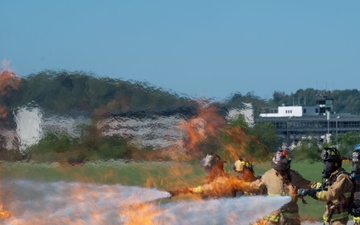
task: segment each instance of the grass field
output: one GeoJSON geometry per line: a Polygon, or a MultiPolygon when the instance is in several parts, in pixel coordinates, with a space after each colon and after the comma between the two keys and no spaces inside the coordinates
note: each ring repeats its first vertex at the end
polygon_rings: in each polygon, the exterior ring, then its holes
{"type": "MultiPolygon", "coordinates": [[[[160,162],[136,162],[127,163],[119,161],[107,161],[109,162],[87,163],[83,165],[71,166],[67,166],[56,164],[8,163],[10,162],[0,162],[0,176],[5,179],[11,179],[15,178],[24,179],[28,179],[46,182],[56,181],[81,182],[88,182],[102,184],[113,184],[132,185],[146,187],[157,188],[161,190],[172,190],[178,187],[189,186],[196,186],[203,183],[205,174],[202,168],[197,165],[193,165],[186,163],[160,162]]],[[[300,214],[303,219],[310,220],[320,220],[322,216],[324,208],[324,203],[314,200],[309,197],[305,197],[308,204],[304,205],[299,199],[300,214]]],[[[313,181],[321,182],[321,172],[323,168],[322,163],[294,162],[292,168],[300,173],[306,179],[313,181]]],[[[270,163],[255,164],[255,171],[257,175],[264,173],[270,167],[270,163]]],[[[351,167],[349,162],[344,162],[343,167],[349,172],[351,167]]],[[[227,165],[226,170],[231,173],[230,169],[231,165],[227,165]]]]}

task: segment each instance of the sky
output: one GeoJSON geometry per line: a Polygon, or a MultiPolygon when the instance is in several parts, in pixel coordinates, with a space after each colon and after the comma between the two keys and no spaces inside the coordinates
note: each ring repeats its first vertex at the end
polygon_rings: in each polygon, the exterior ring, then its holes
{"type": "Polygon", "coordinates": [[[37,0],[28,1],[12,0],[0,0],[0,58],[3,68],[11,69],[18,75],[23,77],[46,70],[82,71],[100,77],[107,77],[138,82],[146,82],[152,86],[193,98],[207,98],[217,100],[224,100],[236,93],[246,94],[251,93],[263,99],[270,99],[275,91],[291,94],[300,89],[311,88],[325,90],[334,90],[357,89],[360,82],[360,1],[310,0],[295,1],[283,0],[266,0],[250,1],[232,0],[222,1],[204,0],[192,1],[184,0],[180,1],[158,0],[148,1],[134,0],[130,1],[120,0],[63,0],[59,1],[37,0]]]}

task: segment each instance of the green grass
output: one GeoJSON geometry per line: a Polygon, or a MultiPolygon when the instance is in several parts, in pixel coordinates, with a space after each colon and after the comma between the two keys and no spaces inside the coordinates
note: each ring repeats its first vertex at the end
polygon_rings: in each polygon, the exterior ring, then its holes
{"type": "MultiPolygon", "coordinates": [[[[29,179],[41,181],[66,181],[87,182],[105,184],[113,184],[132,185],[146,187],[155,187],[161,190],[172,190],[178,187],[189,186],[196,186],[203,183],[205,172],[197,165],[193,165],[186,163],[162,162],[137,162],[127,163],[119,161],[110,161],[106,162],[97,162],[87,163],[81,166],[67,166],[56,164],[44,164],[20,163],[0,162],[0,177],[12,179],[12,178],[29,179]]],[[[305,178],[312,181],[321,182],[321,172],[323,168],[322,163],[294,162],[291,168],[297,171],[305,178]]],[[[324,203],[314,200],[310,197],[304,197],[309,204],[303,205],[299,199],[300,214],[303,219],[321,220],[324,209],[324,203]]],[[[270,167],[270,163],[263,163],[261,164],[255,164],[255,171],[257,175],[264,173],[270,167]]],[[[343,163],[343,167],[350,172],[351,165],[348,163],[343,163]]],[[[231,165],[227,165],[226,169],[229,173],[231,165]]]]}
{"type": "Polygon", "coordinates": [[[125,185],[130,185],[152,187],[156,187],[161,189],[165,189],[179,187],[183,185],[198,185],[203,181],[204,175],[204,171],[199,167],[184,163],[160,162],[151,162],[127,163],[120,161],[105,161],[100,162],[92,162],[81,165],[69,166],[71,165],[62,165],[55,163],[51,164],[45,163],[36,164],[32,163],[8,162],[0,162],[0,177],[7,178],[31,179],[41,181],[69,181],[86,182],[106,184],[112,184],[119,183],[125,185]]]}

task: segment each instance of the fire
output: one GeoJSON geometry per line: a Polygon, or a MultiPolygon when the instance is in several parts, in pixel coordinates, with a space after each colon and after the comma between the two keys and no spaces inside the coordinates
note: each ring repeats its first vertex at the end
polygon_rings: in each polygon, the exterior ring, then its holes
{"type": "Polygon", "coordinates": [[[7,69],[9,62],[5,60],[3,60],[2,64],[2,68],[0,68],[0,97],[3,101],[2,102],[3,105],[0,105],[0,118],[2,119],[6,117],[8,112],[7,113],[7,108],[8,104],[6,104],[7,100],[12,96],[8,96],[10,91],[13,90],[17,90],[20,84],[20,78],[14,73],[13,73],[11,69],[7,69]]]}
{"type": "Polygon", "coordinates": [[[224,157],[228,160],[236,161],[240,156],[244,155],[248,155],[245,150],[249,140],[252,140],[253,138],[250,134],[246,134],[244,130],[239,126],[226,126],[226,121],[218,112],[215,104],[211,104],[205,101],[200,101],[199,106],[198,115],[190,119],[179,124],[179,127],[185,131],[185,140],[183,146],[186,151],[197,151],[197,148],[201,142],[206,141],[207,138],[211,138],[213,140],[222,140],[221,147],[224,150],[226,157],[224,157]],[[225,138],[220,139],[220,132],[225,136],[225,138]]]}
{"type": "MultiPolygon", "coordinates": [[[[99,183],[92,183],[92,178],[81,182],[68,182],[64,181],[52,182],[43,182],[39,180],[5,179],[0,184],[0,190],[8,194],[3,197],[4,207],[7,211],[3,211],[0,204],[0,216],[6,224],[91,224],[124,224],[128,225],[143,224],[149,225],[184,224],[232,224],[236,221],[242,224],[248,224],[266,213],[277,209],[280,205],[274,205],[270,198],[266,197],[248,199],[240,198],[221,198],[201,200],[192,196],[184,196],[180,199],[173,198],[169,199],[169,193],[163,190],[171,190],[177,186],[195,187],[203,183],[201,174],[195,175],[199,172],[194,170],[192,165],[168,162],[147,162],[136,165],[140,173],[126,168],[128,164],[121,164],[121,170],[117,171],[115,166],[105,164],[109,167],[107,171],[103,171],[104,165],[88,165],[92,174],[99,173],[105,178],[99,183]],[[137,178],[142,187],[134,186],[125,186],[116,183],[127,183],[125,173],[130,173],[137,178]],[[110,180],[117,179],[115,184],[103,184],[110,180]],[[175,183],[181,180],[181,184],[175,183]],[[251,202],[257,204],[247,204],[251,202]]],[[[243,183],[235,178],[229,178],[226,182],[217,184],[211,192],[221,197],[225,190],[229,191],[234,188],[243,189],[243,183]]],[[[70,167],[56,172],[65,176],[72,174],[82,175],[82,180],[86,177],[83,173],[86,166],[78,167],[70,167]]]]}
{"type": "Polygon", "coordinates": [[[227,140],[226,138],[226,143],[223,143],[224,152],[225,151],[226,151],[230,158],[234,160],[238,159],[238,157],[243,155],[247,155],[245,149],[247,142],[251,137],[244,132],[240,127],[236,126],[235,127],[231,127],[223,130],[223,131],[228,138],[227,140]]]}
{"type": "MultiPolygon", "coordinates": [[[[4,210],[4,207],[3,202],[0,202],[0,222],[10,217],[11,215],[10,211],[6,210],[4,210]]],[[[5,197],[5,192],[2,190],[1,189],[0,194],[2,196],[2,200],[4,195],[5,197]]]]}
{"type": "Polygon", "coordinates": [[[135,205],[129,208],[123,209],[120,213],[120,217],[126,218],[124,225],[135,225],[139,224],[148,225],[155,225],[154,218],[164,213],[164,210],[162,210],[158,207],[154,207],[154,205],[145,203],[143,204],[135,205]]]}
{"type": "MultiPolygon", "coordinates": [[[[173,224],[161,222],[161,214],[170,215],[167,221],[175,221],[176,217],[180,221],[184,219],[175,214],[168,213],[171,209],[175,212],[182,203],[177,204],[169,204],[167,208],[162,208],[157,203],[141,202],[145,199],[152,201],[158,198],[166,198],[168,193],[164,191],[155,191],[146,193],[145,189],[125,198],[122,194],[130,191],[136,187],[123,188],[118,185],[104,185],[57,182],[57,184],[25,181],[17,183],[14,186],[31,188],[29,193],[42,193],[37,196],[30,196],[38,199],[37,207],[22,206],[19,202],[29,204],[26,197],[20,201],[11,201],[11,211],[15,216],[8,211],[2,210],[4,206],[0,205],[0,219],[12,218],[13,224],[40,224],[41,219],[50,220],[41,222],[50,222],[60,224],[87,224],[86,220],[100,224],[107,222],[111,224],[120,220],[126,225],[141,224],[151,225],[156,224],[173,224]],[[32,218],[25,218],[27,209],[32,218]],[[39,207],[42,210],[36,211],[39,207]],[[19,212],[13,211],[15,208],[19,212]]],[[[199,108],[198,115],[178,125],[186,132],[186,140],[183,147],[188,151],[197,150],[198,145],[209,137],[217,138],[227,122],[219,114],[215,105],[202,100],[199,108]]],[[[167,169],[155,174],[151,168],[147,168],[148,173],[138,175],[148,177],[142,185],[149,189],[158,185],[169,190],[177,186],[189,186],[201,184],[200,175],[194,175],[195,171],[191,167],[177,166],[173,164],[168,164],[167,169]]],[[[231,140],[227,143],[223,143],[224,150],[229,153],[231,158],[236,159],[241,153],[245,153],[246,140],[250,137],[239,127],[233,127],[223,131],[231,140]]],[[[0,98],[8,97],[10,90],[18,90],[21,79],[8,69],[0,69],[0,98]]],[[[214,193],[219,193],[219,198],[224,190],[232,190],[235,186],[242,187],[243,183],[234,178],[214,188],[214,193]]],[[[103,180],[118,180],[121,175],[110,169],[103,173],[103,180]]],[[[7,114],[7,105],[0,105],[0,118],[5,118],[7,114]]],[[[202,205],[202,201],[197,201],[190,212],[199,209],[205,208],[206,204],[202,205]]],[[[72,167],[59,169],[63,174],[72,172],[72,167]]],[[[228,219],[230,223],[237,221],[234,212],[233,217],[229,213],[228,219]]],[[[118,104],[115,100],[107,106],[111,108],[118,104]]],[[[121,105],[127,105],[127,99],[122,99],[121,105]]],[[[207,213],[215,211],[216,207],[203,212],[207,213]]],[[[188,213],[188,207],[184,207],[183,214],[188,213]]],[[[3,61],[4,68],[8,66],[9,62],[3,61]]],[[[202,219],[203,214],[192,216],[202,219]]],[[[83,176],[76,180],[86,180],[83,176]]],[[[178,151],[173,154],[180,155],[178,151]]],[[[23,194],[24,191],[17,191],[23,194]]],[[[191,216],[188,221],[192,220],[191,216]]],[[[241,204],[233,204],[229,206],[241,204]]]]}
{"type": "Polygon", "coordinates": [[[179,124],[179,127],[185,131],[186,135],[186,139],[184,144],[184,148],[188,151],[196,150],[197,145],[209,137],[215,137],[218,135],[218,131],[226,125],[224,118],[219,115],[215,105],[205,101],[199,101],[199,110],[197,116],[179,124]]]}
{"type": "Polygon", "coordinates": [[[9,217],[10,216],[10,212],[6,210],[3,210],[3,204],[0,203],[0,221],[5,219],[9,217]]]}

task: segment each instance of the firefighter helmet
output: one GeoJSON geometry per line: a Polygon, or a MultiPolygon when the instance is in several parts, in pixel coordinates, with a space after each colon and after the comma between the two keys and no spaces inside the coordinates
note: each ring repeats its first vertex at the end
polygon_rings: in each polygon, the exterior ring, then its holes
{"type": "Polygon", "coordinates": [[[329,178],[332,173],[342,166],[342,161],[341,156],[338,150],[334,147],[327,147],[322,150],[321,157],[324,162],[324,169],[322,173],[324,178],[329,178]]]}
{"type": "Polygon", "coordinates": [[[200,162],[203,167],[205,167],[206,171],[208,171],[215,166],[221,169],[223,168],[225,161],[222,160],[219,155],[212,153],[208,154],[207,153],[206,157],[201,160],[201,162],[200,162]]]}
{"type": "Polygon", "coordinates": [[[251,169],[249,170],[253,169],[253,165],[248,160],[244,158],[238,158],[240,159],[236,161],[233,166],[233,170],[237,172],[241,172],[245,169],[251,169]]]}
{"type": "Polygon", "coordinates": [[[360,144],[358,144],[354,146],[354,152],[353,150],[351,161],[352,159],[352,172],[354,172],[358,174],[359,172],[360,174],[360,144]]]}
{"type": "Polygon", "coordinates": [[[326,147],[322,150],[321,157],[323,161],[332,161],[337,162],[342,160],[340,154],[340,152],[334,147],[326,147]]]}
{"type": "Polygon", "coordinates": [[[277,150],[272,159],[273,168],[278,171],[286,171],[290,169],[291,160],[287,151],[285,150],[277,150]]]}
{"type": "Polygon", "coordinates": [[[360,151],[360,144],[358,144],[354,146],[354,151],[360,151]]]}
{"type": "Polygon", "coordinates": [[[352,162],[359,162],[360,160],[359,156],[360,154],[360,144],[358,144],[354,146],[354,150],[352,154],[352,162]]]}

